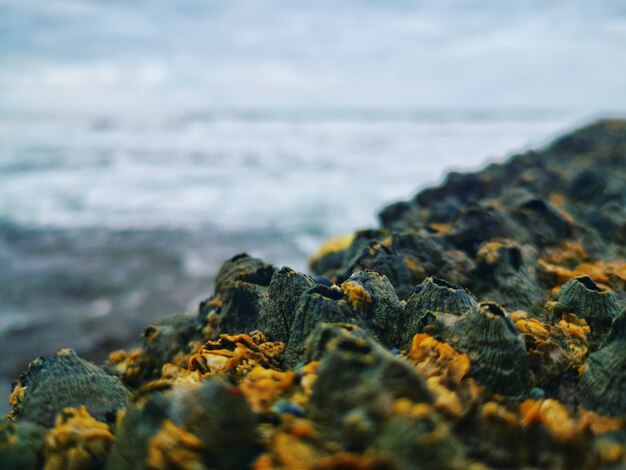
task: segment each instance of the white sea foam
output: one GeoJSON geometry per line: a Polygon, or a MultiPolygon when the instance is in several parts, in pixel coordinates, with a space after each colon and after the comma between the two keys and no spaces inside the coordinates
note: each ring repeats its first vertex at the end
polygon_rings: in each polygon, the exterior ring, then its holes
{"type": "Polygon", "coordinates": [[[22,121],[5,118],[0,122],[0,217],[25,226],[68,228],[102,227],[107,228],[211,228],[235,232],[249,231],[252,239],[257,231],[277,230],[304,236],[323,236],[375,224],[375,210],[394,199],[410,197],[418,187],[437,182],[449,168],[472,169],[531,145],[537,145],[576,122],[574,115],[465,117],[399,118],[315,117],[304,114],[297,119],[292,116],[261,116],[254,119],[232,116],[145,123],[100,120],[89,125],[73,120],[22,121]]]}

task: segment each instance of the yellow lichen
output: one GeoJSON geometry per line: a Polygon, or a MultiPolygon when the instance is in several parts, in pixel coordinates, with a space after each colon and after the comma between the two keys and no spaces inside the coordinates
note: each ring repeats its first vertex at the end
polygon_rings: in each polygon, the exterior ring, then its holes
{"type": "Polygon", "coordinates": [[[97,460],[105,458],[113,441],[113,435],[107,425],[98,421],[90,416],[86,408],[82,406],[78,408],[67,408],[57,417],[55,425],[45,436],[44,447],[44,470],[56,470],[88,468],[96,467],[97,460]]]}
{"type": "Polygon", "coordinates": [[[267,452],[256,459],[253,465],[253,470],[288,469],[312,469],[319,459],[331,453],[315,430],[313,424],[308,420],[300,418],[287,417],[280,429],[273,436],[267,452]]]}
{"type": "Polygon", "coordinates": [[[441,342],[426,334],[421,333],[414,336],[407,358],[416,365],[417,370],[423,375],[427,377],[436,376],[443,376],[451,383],[456,385],[460,383],[462,379],[468,376],[471,367],[469,356],[458,352],[449,344],[441,342]]]}
{"type": "Polygon", "coordinates": [[[163,426],[160,431],[149,440],[148,447],[148,464],[149,468],[157,470],[168,470],[172,469],[189,470],[200,470],[206,468],[203,461],[203,454],[204,446],[201,440],[191,433],[177,426],[171,420],[165,420],[163,426]]]}
{"type": "Polygon", "coordinates": [[[247,399],[253,411],[257,413],[267,412],[280,395],[293,384],[296,374],[292,371],[282,372],[257,366],[250,371],[240,385],[241,390],[247,399]]]}
{"type": "Polygon", "coordinates": [[[432,222],[428,224],[430,228],[439,234],[443,235],[447,235],[452,233],[454,229],[452,225],[448,224],[433,222],[432,222]]]}
{"type": "Polygon", "coordinates": [[[563,441],[573,440],[577,436],[581,429],[580,423],[576,421],[562,404],[553,399],[537,400],[529,399],[520,404],[521,424],[527,426],[533,423],[538,423],[544,426],[557,439],[563,441]]]}
{"type": "Polygon", "coordinates": [[[370,293],[360,284],[353,281],[349,281],[341,284],[341,288],[346,296],[353,310],[357,311],[364,314],[366,313],[372,301],[370,293]]]}
{"type": "Polygon", "coordinates": [[[333,237],[327,240],[318,250],[315,254],[310,257],[309,262],[310,264],[314,264],[318,260],[324,256],[331,253],[336,252],[342,251],[348,248],[351,244],[354,239],[354,234],[346,234],[333,237]]]}
{"type": "Polygon", "coordinates": [[[584,426],[588,427],[594,434],[599,435],[607,433],[619,431],[626,426],[626,419],[607,416],[603,416],[581,407],[581,409],[579,409],[580,419],[584,426]]]}
{"type": "Polygon", "coordinates": [[[141,371],[141,362],[143,351],[141,348],[136,348],[128,352],[124,350],[118,350],[109,354],[108,360],[113,366],[116,374],[122,378],[127,383],[133,383],[138,377],[141,371]]]}
{"type": "Polygon", "coordinates": [[[496,264],[499,260],[501,255],[499,250],[502,248],[502,243],[495,241],[491,241],[493,242],[488,242],[482,245],[477,253],[476,258],[478,262],[484,263],[490,265],[496,264]]]}
{"type": "Polygon", "coordinates": [[[481,417],[484,419],[489,419],[499,421],[509,426],[513,426],[518,422],[517,416],[502,405],[493,401],[491,401],[484,404],[481,409],[481,417]]]}

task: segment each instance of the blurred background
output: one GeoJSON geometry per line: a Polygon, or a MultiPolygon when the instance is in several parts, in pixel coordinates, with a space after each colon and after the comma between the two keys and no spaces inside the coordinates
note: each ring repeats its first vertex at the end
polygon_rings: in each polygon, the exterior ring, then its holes
{"type": "Polygon", "coordinates": [[[472,169],[548,140],[593,118],[623,114],[626,109],[626,6],[623,2],[543,1],[341,1],[77,0],[0,0],[0,396],[8,396],[10,379],[31,359],[69,345],[93,360],[101,360],[106,352],[133,342],[146,324],[172,312],[192,308],[211,293],[213,279],[222,261],[243,250],[277,264],[305,270],[308,257],[326,237],[377,224],[376,213],[384,204],[410,196],[420,187],[438,182],[449,169],[472,169]]]}

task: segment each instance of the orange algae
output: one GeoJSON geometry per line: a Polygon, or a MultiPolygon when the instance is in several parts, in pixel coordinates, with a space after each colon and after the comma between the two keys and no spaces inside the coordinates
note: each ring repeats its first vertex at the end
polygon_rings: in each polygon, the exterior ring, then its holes
{"type": "Polygon", "coordinates": [[[354,234],[346,234],[333,237],[327,240],[318,250],[315,254],[311,256],[309,260],[311,264],[317,260],[330,253],[342,251],[348,248],[351,244],[354,239],[354,234]]]}

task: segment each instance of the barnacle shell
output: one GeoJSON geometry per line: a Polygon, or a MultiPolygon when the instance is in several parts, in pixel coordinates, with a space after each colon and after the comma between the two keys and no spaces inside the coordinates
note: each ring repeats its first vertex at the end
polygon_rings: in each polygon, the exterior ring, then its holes
{"type": "Polygon", "coordinates": [[[198,387],[186,388],[175,391],[169,415],[173,422],[201,440],[205,450],[205,463],[212,467],[222,469],[234,469],[247,468],[256,449],[256,420],[241,390],[221,379],[209,378],[198,387]]]}
{"type": "Polygon", "coordinates": [[[26,422],[15,423],[7,420],[2,420],[0,423],[0,468],[7,469],[15,468],[18,469],[38,469],[41,465],[39,451],[43,445],[46,429],[43,427],[34,423],[26,422]]]}
{"type": "Polygon", "coordinates": [[[556,297],[557,303],[555,307],[555,312],[565,311],[574,313],[578,316],[585,319],[591,325],[592,332],[607,330],[613,320],[619,312],[619,305],[614,295],[610,292],[600,287],[589,276],[580,276],[570,280],[561,287],[556,297]]]}
{"type": "Polygon", "coordinates": [[[344,258],[344,253],[354,241],[355,234],[349,234],[336,236],[329,239],[318,249],[318,251],[309,258],[309,264],[313,272],[320,275],[336,270],[340,268],[344,258]]]}
{"type": "Polygon", "coordinates": [[[469,355],[472,367],[472,375],[478,382],[487,387],[493,392],[515,398],[523,397],[528,389],[530,379],[524,339],[507,315],[497,304],[487,302],[478,304],[471,309],[452,326],[449,336],[450,342],[461,351],[469,355]]]}
{"type": "Polygon", "coordinates": [[[267,301],[267,286],[262,286],[248,282],[236,281],[226,288],[220,313],[220,317],[218,333],[223,333],[234,334],[244,332],[250,332],[259,329],[259,316],[263,303],[267,301]]]}
{"type": "Polygon", "coordinates": [[[103,421],[111,418],[117,410],[125,406],[129,393],[118,378],[108,374],[98,367],[78,357],[72,349],[64,349],[47,359],[40,358],[32,362],[26,372],[14,383],[14,387],[25,387],[23,398],[14,410],[18,419],[36,422],[48,427],[53,425],[57,414],[65,408],[84,405],[92,416],[103,421]]]}
{"type": "Polygon", "coordinates": [[[428,277],[417,287],[407,302],[404,312],[405,319],[403,328],[404,344],[408,343],[415,334],[423,331],[426,326],[447,315],[459,316],[474,306],[476,302],[472,296],[460,286],[449,283],[444,280],[434,277],[428,277]]]}
{"type": "Polygon", "coordinates": [[[67,408],[57,416],[55,427],[46,433],[44,450],[45,460],[44,470],[62,470],[70,468],[96,468],[99,462],[106,458],[113,440],[113,435],[107,424],[98,421],[91,417],[84,406],[76,409],[67,408]]]}
{"type": "Polygon", "coordinates": [[[517,219],[530,233],[538,244],[547,245],[559,243],[570,235],[573,230],[571,223],[547,201],[540,199],[531,199],[521,204],[513,214],[517,219]]]}
{"type": "Polygon", "coordinates": [[[323,322],[318,324],[306,340],[303,359],[305,363],[320,360],[326,351],[329,344],[338,338],[349,338],[366,340],[372,338],[364,330],[353,324],[337,323],[327,323],[323,322]]]}
{"type": "Polygon", "coordinates": [[[318,285],[308,290],[301,296],[297,307],[294,321],[291,327],[289,341],[285,354],[288,363],[295,364],[300,360],[304,351],[305,341],[319,323],[325,322],[336,323],[354,323],[358,325],[365,325],[360,314],[352,310],[343,292],[337,287],[329,287],[318,285]]]}
{"type": "Polygon", "coordinates": [[[384,276],[372,271],[357,269],[345,282],[341,284],[341,288],[346,296],[353,310],[360,313],[365,324],[383,344],[392,345],[397,342],[399,322],[402,316],[403,308],[389,280],[384,276]]]}
{"type": "Polygon", "coordinates": [[[502,212],[492,207],[481,208],[479,207],[470,207],[462,212],[458,220],[456,229],[446,237],[449,240],[462,250],[474,256],[483,243],[496,238],[511,238],[515,230],[511,223],[502,212]]]}
{"type": "Polygon", "coordinates": [[[579,395],[583,404],[592,410],[604,414],[626,417],[626,309],[623,309],[612,325],[606,345],[589,356],[585,364],[578,388],[579,395]]]}
{"type": "Polygon", "coordinates": [[[385,455],[400,468],[429,469],[465,469],[468,465],[462,458],[462,445],[452,433],[446,424],[428,404],[422,403],[416,404],[406,399],[399,399],[394,405],[394,415],[386,425],[382,433],[374,445],[376,455],[385,455]]]}
{"type": "Polygon", "coordinates": [[[163,425],[168,415],[169,403],[163,393],[154,393],[142,400],[131,403],[126,409],[122,419],[116,428],[115,439],[106,466],[106,470],[132,470],[136,468],[142,468],[146,466],[148,455],[148,443],[151,437],[155,435],[163,425]]]}
{"type": "Polygon", "coordinates": [[[269,338],[275,341],[287,342],[289,339],[289,332],[295,317],[295,312],[298,301],[303,292],[316,285],[311,277],[305,274],[299,273],[287,267],[283,267],[274,273],[270,282],[268,294],[270,299],[263,304],[260,312],[259,323],[259,329],[268,335],[269,338]]]}
{"type": "Polygon", "coordinates": [[[181,313],[169,317],[157,323],[153,324],[147,326],[143,333],[142,341],[143,345],[143,353],[140,357],[141,367],[141,376],[144,378],[151,378],[157,376],[165,363],[170,362],[179,354],[186,349],[187,345],[192,339],[199,338],[199,331],[200,327],[195,316],[187,313],[181,313]]]}
{"type": "Polygon", "coordinates": [[[273,273],[275,269],[273,265],[265,263],[260,259],[252,257],[246,253],[240,253],[229,260],[223,263],[217,275],[215,291],[216,295],[222,296],[225,292],[229,285],[237,281],[263,286],[269,285],[273,273]]]}
{"type": "Polygon", "coordinates": [[[267,288],[270,283],[275,267],[245,253],[241,253],[226,261],[221,267],[216,279],[215,296],[202,302],[199,308],[199,316],[201,320],[206,321],[208,315],[213,312],[213,307],[221,307],[219,319],[218,333],[236,333],[249,332],[258,328],[258,317],[262,302],[267,296],[267,288]]]}
{"type": "Polygon", "coordinates": [[[331,437],[344,443],[348,448],[363,449],[378,434],[385,419],[392,411],[391,405],[395,398],[406,397],[418,401],[431,401],[431,396],[422,378],[412,369],[410,365],[388,353],[370,341],[360,339],[339,337],[331,343],[317,370],[317,375],[309,405],[309,416],[331,437]]]}
{"type": "Polygon", "coordinates": [[[413,285],[421,281],[428,276],[434,276],[464,285],[469,281],[467,274],[473,269],[473,261],[463,252],[459,250],[448,250],[437,236],[449,234],[452,229],[449,225],[432,222],[428,224],[428,228],[419,228],[421,224],[414,222],[409,229],[405,228],[391,232],[391,248],[401,256],[405,264],[411,272],[413,277],[413,285]],[[430,232],[435,230],[436,234],[430,232]]]}
{"type": "Polygon", "coordinates": [[[181,453],[191,463],[196,463],[200,452],[203,465],[213,468],[228,469],[246,468],[256,448],[256,421],[241,390],[221,379],[209,378],[200,384],[174,388],[169,392],[153,392],[145,399],[133,403],[128,409],[116,433],[116,438],[107,464],[109,469],[130,469],[153,464],[158,467],[167,463],[171,455],[163,455],[169,451],[181,453]]]}
{"type": "Polygon", "coordinates": [[[473,288],[476,289],[482,299],[492,301],[511,309],[528,309],[540,306],[543,300],[543,292],[529,267],[528,255],[518,244],[511,240],[498,240],[485,243],[480,247],[476,256],[477,260],[477,266],[473,288]]]}
{"type": "Polygon", "coordinates": [[[413,283],[413,276],[401,257],[390,248],[376,241],[371,241],[364,246],[350,261],[346,263],[347,267],[342,278],[346,278],[357,269],[369,269],[387,277],[400,299],[405,299],[409,297],[413,283]]]}

